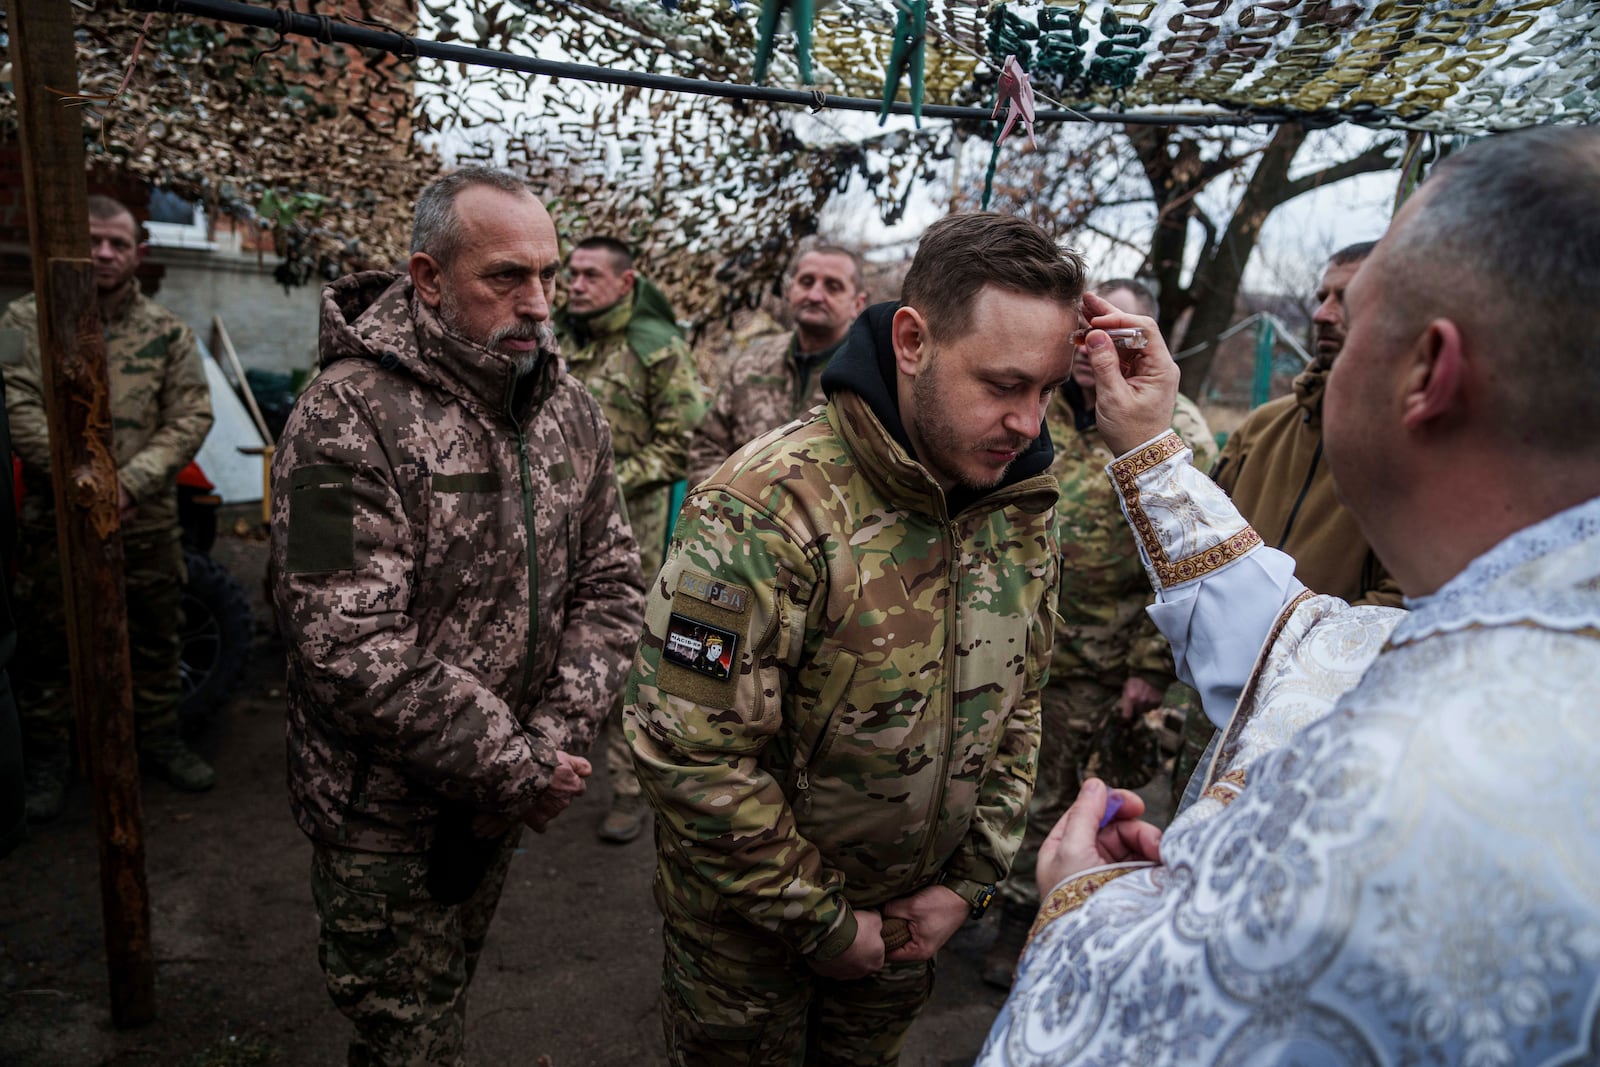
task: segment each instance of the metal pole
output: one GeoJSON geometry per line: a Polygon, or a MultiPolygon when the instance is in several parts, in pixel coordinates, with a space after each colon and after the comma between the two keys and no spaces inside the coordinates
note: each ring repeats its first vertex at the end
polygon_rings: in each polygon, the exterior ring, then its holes
{"type": "Polygon", "coordinates": [[[77,112],[61,103],[78,91],[71,5],[57,0],[14,0],[7,8],[37,308],[43,391],[46,409],[79,747],[92,776],[100,861],[102,904],[113,1021],[120,1027],[146,1023],[154,1017],[154,979],[138,768],[135,747],[117,477],[112,442],[107,364],[89,244],[83,127],[77,112]]]}
{"type": "Polygon", "coordinates": [[[1254,374],[1251,405],[1252,409],[1266,403],[1270,396],[1270,388],[1275,340],[1274,320],[1269,316],[1264,314],[1257,318],[1254,374]]]}

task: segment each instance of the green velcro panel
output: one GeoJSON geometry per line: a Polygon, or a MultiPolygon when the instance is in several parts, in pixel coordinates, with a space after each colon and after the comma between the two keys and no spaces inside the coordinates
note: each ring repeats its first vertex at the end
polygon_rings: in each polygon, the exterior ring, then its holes
{"type": "Polygon", "coordinates": [[[0,365],[19,365],[24,362],[26,343],[26,338],[23,330],[7,328],[0,330],[0,365]]]}
{"type": "Polygon", "coordinates": [[[445,493],[497,492],[501,487],[501,481],[497,471],[449,474],[434,473],[431,477],[431,484],[434,491],[445,493]]]}
{"type": "Polygon", "coordinates": [[[733,708],[738,686],[742,678],[754,672],[754,657],[758,650],[750,648],[750,629],[754,614],[747,611],[731,611],[688,596],[674,596],[672,604],[673,614],[686,621],[703,623],[730,633],[738,638],[731,676],[723,680],[680,666],[663,656],[658,667],[657,684],[662,692],[690,700],[705,707],[728,710],[733,708]]]}
{"type": "Polygon", "coordinates": [[[322,573],[352,569],[355,561],[354,540],[354,504],[353,473],[347,468],[336,465],[312,465],[296,469],[291,473],[289,502],[286,570],[290,573],[322,573]]]}

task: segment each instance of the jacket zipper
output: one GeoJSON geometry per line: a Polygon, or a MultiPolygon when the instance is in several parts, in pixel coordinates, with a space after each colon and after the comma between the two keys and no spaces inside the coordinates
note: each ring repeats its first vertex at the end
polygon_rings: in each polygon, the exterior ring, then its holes
{"type": "Polygon", "coordinates": [[[520,700],[528,700],[529,675],[535,663],[538,634],[538,588],[537,541],[531,489],[531,470],[528,458],[526,437],[520,424],[516,430],[520,482],[527,547],[528,592],[528,638],[521,685],[517,689],[520,700]]]}
{"type": "Polygon", "coordinates": [[[938,837],[938,826],[947,792],[949,767],[955,736],[954,716],[955,694],[958,690],[957,668],[958,660],[955,648],[956,619],[959,600],[959,542],[954,521],[948,521],[943,530],[948,542],[948,573],[949,593],[946,612],[946,637],[943,662],[948,665],[944,699],[942,703],[945,737],[939,759],[939,778],[934,800],[929,813],[929,832],[920,857],[912,872],[912,883],[905,888],[914,888],[922,883],[933,846],[938,837]]]}
{"type": "MultiPolygon", "coordinates": [[[[946,638],[943,661],[949,665],[946,682],[945,715],[945,741],[940,758],[940,777],[934,803],[930,811],[930,830],[917,864],[913,869],[911,883],[903,888],[914,889],[923,884],[926,867],[938,834],[938,822],[948,790],[948,769],[955,738],[955,695],[959,690],[956,674],[958,659],[955,653],[955,626],[960,600],[960,569],[958,523],[953,517],[944,523],[943,530],[948,540],[949,561],[948,576],[950,591],[946,612],[946,638]]],[[[1023,493],[1022,487],[1036,479],[1027,479],[990,498],[991,510],[1004,508],[1023,493]]]]}
{"type": "Polygon", "coordinates": [[[1303,486],[1290,512],[1280,540],[1275,547],[1281,550],[1287,542],[1297,517],[1299,510],[1308,494],[1319,463],[1323,443],[1319,440],[1314,452],[1303,486]]]}
{"type": "MultiPolygon", "coordinates": [[[[804,759],[797,761],[798,771],[794,786],[794,807],[801,815],[809,815],[812,807],[808,769],[821,757],[831,738],[831,728],[845,703],[845,699],[858,662],[855,657],[845,650],[841,650],[836,657],[834,671],[845,670],[845,679],[840,685],[840,693],[830,703],[826,717],[816,738],[804,759]],[[850,659],[848,666],[842,661],[847,655],[850,659]]],[[[823,689],[832,685],[832,674],[823,689]]]]}
{"type": "MultiPolygon", "coordinates": [[[[539,580],[537,557],[538,543],[532,497],[531,473],[525,429],[515,410],[515,399],[518,376],[514,374],[509,379],[503,401],[504,412],[516,436],[520,484],[526,539],[528,582],[528,636],[521,681],[516,691],[520,703],[530,702],[529,686],[531,673],[535,664],[538,635],[538,602],[539,580]]],[[[541,410],[549,391],[546,362],[542,359],[537,368],[529,373],[541,375],[537,390],[529,405],[528,418],[541,410]]],[[[519,710],[513,707],[513,715],[519,710]]]]}

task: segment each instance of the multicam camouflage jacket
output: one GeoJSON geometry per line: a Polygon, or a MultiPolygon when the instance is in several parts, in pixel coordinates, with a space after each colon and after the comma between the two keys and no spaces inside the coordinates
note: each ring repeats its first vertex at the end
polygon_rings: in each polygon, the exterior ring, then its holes
{"type": "Polygon", "coordinates": [[[879,369],[876,348],[889,340],[882,304],[859,319],[828,371],[830,403],[803,423],[771,432],[742,449],[688,496],[661,578],[648,590],[645,633],[629,683],[626,728],[641,782],[658,812],[659,886],[674,912],[714,924],[755,924],[804,954],[826,959],[848,948],[857,933],[853,907],[877,907],[945,876],[987,883],[1005,878],[1018,845],[1035,776],[1040,726],[1039,696],[1048,663],[1058,575],[1049,440],[1044,436],[1015,463],[1006,483],[949,514],[945,494],[903,444],[894,395],[879,369]]]}
{"type": "Polygon", "coordinates": [[[692,486],[702,481],[744,444],[809,412],[826,401],[821,385],[822,370],[836,349],[812,357],[802,365],[797,359],[794,333],[760,336],[732,356],[709,410],[692,437],[688,455],[688,482],[692,486]]]}
{"type": "Polygon", "coordinates": [[[592,316],[558,315],[557,326],[569,372],[586,385],[599,404],[611,428],[617,475],[624,494],[629,521],[640,547],[647,580],[659,569],[669,523],[671,485],[685,477],[685,461],[690,437],[705,411],[705,397],[689,348],[679,335],[666,299],[644,277],[637,277],[632,297],[592,316]]]}
{"type": "MultiPolygon", "coordinates": [[[[138,504],[137,514],[122,527],[125,534],[178,528],[176,475],[195,457],[213,422],[206,375],[193,333],[179,318],[141,294],[134,279],[121,292],[101,298],[110,389],[113,447],[119,481],[138,504]]],[[[12,303],[0,319],[0,330],[19,330],[23,341],[21,362],[4,367],[13,449],[22,462],[25,496],[22,515],[25,525],[54,530],[48,427],[43,396],[35,298],[31,294],[12,303]]]]}
{"type": "Polygon", "coordinates": [[[371,272],[347,277],[324,290],[321,327],[322,371],[297,401],[275,456],[271,563],[276,611],[288,646],[288,755],[291,798],[298,825],[314,839],[376,852],[415,852],[427,849],[444,800],[498,813],[524,812],[547,786],[559,751],[584,754],[621,686],[641,620],[637,550],[619,507],[608,428],[588,392],[562,371],[551,336],[536,370],[517,378],[511,361],[446,332],[403,277],[371,272]]]}
{"type": "MultiPolygon", "coordinates": [[[[1095,426],[1092,409],[1085,409],[1080,391],[1070,382],[1053,397],[1046,418],[1057,453],[1051,472],[1060,485],[1059,534],[1062,556],[1062,586],[1051,671],[1052,683],[1084,678],[1118,688],[1131,675],[1164,689],[1174,678],[1170,648],[1144,611],[1154,598],[1133,538],[1106,470],[1115,457],[1095,426]]],[[[1181,396],[1171,425],[1194,451],[1197,465],[1204,471],[1218,451],[1214,439],[1194,403],[1181,396]]]]}

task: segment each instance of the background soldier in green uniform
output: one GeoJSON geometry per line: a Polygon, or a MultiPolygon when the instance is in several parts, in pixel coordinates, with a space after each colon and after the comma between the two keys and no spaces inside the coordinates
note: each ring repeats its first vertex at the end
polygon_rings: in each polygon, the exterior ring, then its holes
{"type": "MultiPolygon", "coordinates": [[[[1116,458],[1098,432],[1095,415],[1095,383],[1086,359],[1074,363],[1073,376],[1051,404],[1047,420],[1057,453],[1051,472],[1061,486],[1058,515],[1063,577],[1050,679],[1043,695],[1043,731],[1038,779],[1029,810],[1027,832],[1010,876],[1000,888],[1002,907],[996,940],[984,958],[980,974],[987,983],[1006,989],[1040,903],[1033,871],[1039,848],[1088,775],[1102,778],[1110,787],[1137,788],[1152,778],[1159,760],[1157,738],[1144,721],[1145,714],[1159,706],[1175,675],[1169,646],[1144,611],[1154,597],[1106,467],[1116,458]]],[[[1194,402],[1180,395],[1171,425],[1195,452],[1197,465],[1206,470],[1218,451],[1214,438],[1194,402]]],[[[1120,279],[1101,284],[1095,292],[1120,311],[1155,317],[1155,295],[1136,280],[1120,279]]]]}
{"type": "MultiPolygon", "coordinates": [[[[178,521],[176,474],[193,459],[213,422],[205,373],[193,334],[183,322],[140,292],[135,273],[145,253],[137,222],[127,207],[105,196],[89,197],[91,247],[110,378],[113,447],[118,473],[134,705],[140,761],[182,790],[203,791],[214,785],[214,770],[181,741],[178,731],[183,583],[186,579],[178,521]]],[[[28,769],[28,813],[36,822],[56,817],[61,810],[70,766],[72,707],[64,598],[57,546],[47,421],[43,399],[35,299],[31,294],[14,302],[0,319],[0,328],[22,332],[22,362],[4,367],[13,449],[22,462],[25,491],[16,597],[19,617],[27,619],[13,671],[28,769]]]]}
{"type": "Polygon", "coordinates": [[[1050,436],[1042,432],[1045,406],[1070,369],[1083,285],[1082,263],[1030,223],[1014,217],[971,213],[946,217],[926,232],[904,283],[904,304],[877,304],[858,317],[822,376],[827,408],[749,443],[689,494],[663,574],[647,592],[646,627],[629,684],[628,737],[657,818],[658,903],[664,913],[663,1018],[672,1060],[681,1065],[893,1064],[933,984],[933,955],[991,896],[1010,868],[1034,780],[1041,686],[1048,667],[1058,575],[1050,436]],[[910,941],[892,948],[897,927],[910,941]]]}
{"type": "MultiPolygon", "coordinates": [[[[705,397],[691,354],[676,325],[670,304],[653,284],[633,270],[632,254],[626,245],[611,237],[593,236],[579,243],[568,258],[569,301],[555,319],[569,373],[585,384],[610,423],[618,477],[630,523],[639,546],[644,579],[651,582],[659,571],[672,516],[668,515],[673,484],[683,480],[690,436],[705,411],[705,397]]],[[[606,729],[605,754],[613,790],[612,806],[598,828],[599,839],[622,844],[639,837],[647,813],[621,728],[620,698],[606,729]]]]}

